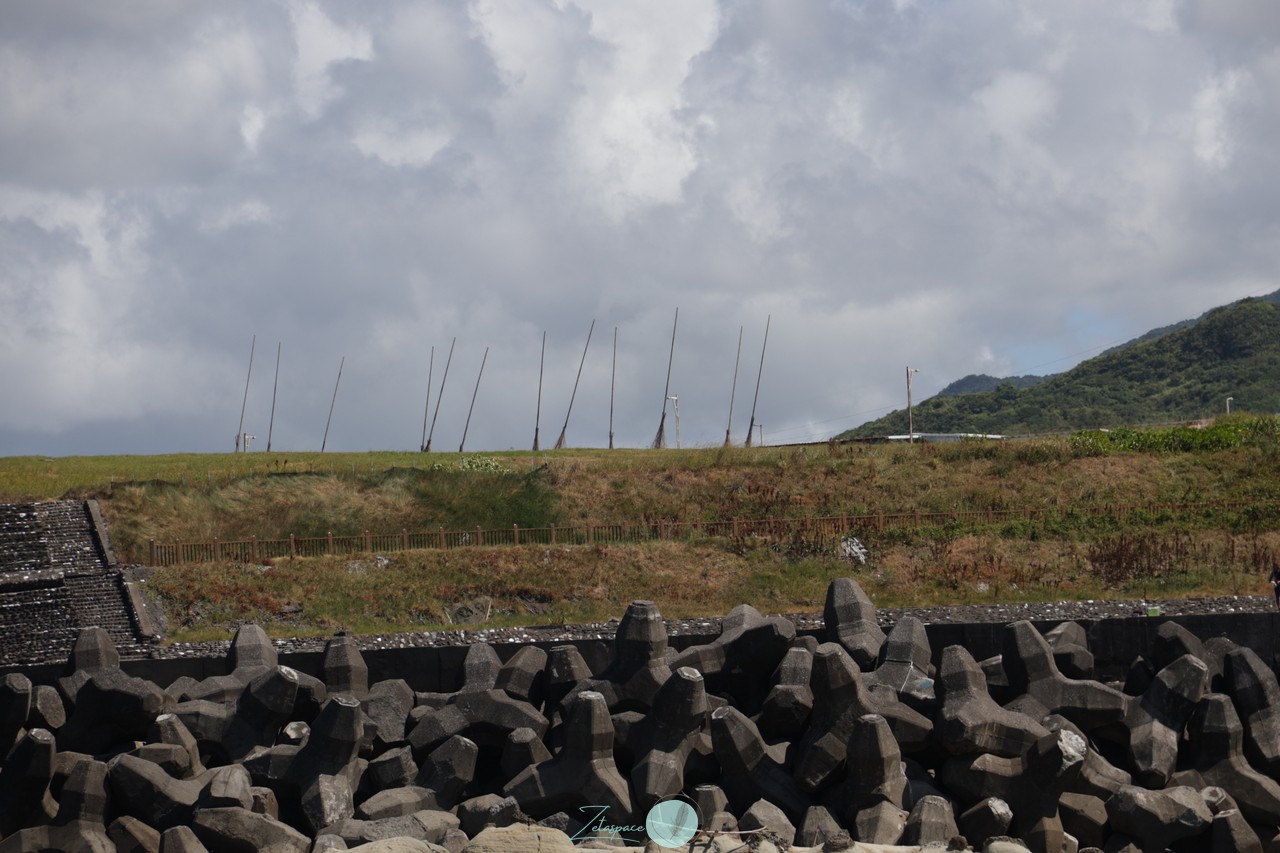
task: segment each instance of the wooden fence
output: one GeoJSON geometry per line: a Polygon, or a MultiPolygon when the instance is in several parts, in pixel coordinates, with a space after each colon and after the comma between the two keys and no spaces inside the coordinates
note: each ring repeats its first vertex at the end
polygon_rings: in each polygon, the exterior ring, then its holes
{"type": "Polygon", "coordinates": [[[1142,513],[1150,517],[1182,516],[1253,507],[1274,520],[1279,505],[1233,502],[1199,502],[1191,503],[1154,503],[1127,506],[1101,505],[1067,508],[930,512],[916,509],[911,512],[709,521],[660,521],[635,524],[588,524],[541,527],[518,527],[425,532],[371,533],[302,537],[291,535],[286,539],[214,540],[210,542],[149,542],[149,566],[161,566],[206,562],[258,562],[276,558],[394,552],[421,549],[452,549],[477,546],[538,546],[607,544],[708,537],[785,539],[801,535],[816,538],[877,533],[896,528],[954,524],[987,525],[1018,520],[1033,520],[1113,517],[1126,520],[1142,513]]]}

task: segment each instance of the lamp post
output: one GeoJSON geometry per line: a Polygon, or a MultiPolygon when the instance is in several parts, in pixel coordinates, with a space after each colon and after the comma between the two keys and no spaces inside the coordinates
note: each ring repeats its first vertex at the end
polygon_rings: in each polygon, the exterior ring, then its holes
{"type": "Polygon", "coordinates": [[[677,448],[681,449],[680,413],[678,402],[678,395],[667,396],[668,400],[672,401],[674,414],[675,415],[677,436],[677,448]]]}
{"type": "Polygon", "coordinates": [[[1226,414],[1230,415],[1231,409],[1231,404],[1234,399],[1231,395],[1226,398],[1226,414]]]}
{"type": "Polygon", "coordinates": [[[909,443],[914,443],[913,411],[912,400],[912,378],[914,374],[919,372],[918,369],[908,367],[906,369],[907,398],[908,418],[908,437],[909,443]]]}

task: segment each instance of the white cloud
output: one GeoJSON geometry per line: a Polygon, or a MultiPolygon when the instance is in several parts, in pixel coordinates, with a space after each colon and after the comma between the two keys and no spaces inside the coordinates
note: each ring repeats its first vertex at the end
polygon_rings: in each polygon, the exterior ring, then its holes
{"type": "Polygon", "coordinates": [[[681,88],[694,58],[711,46],[718,29],[719,16],[714,3],[675,0],[661,3],[646,2],[603,5],[591,8],[591,34],[609,49],[596,62],[580,68],[577,83],[582,93],[573,109],[568,131],[567,168],[581,169],[580,186],[607,214],[619,219],[638,207],[679,202],[683,182],[698,164],[691,144],[681,88]]]}
{"type": "Polygon", "coordinates": [[[380,124],[372,124],[357,131],[353,141],[362,154],[380,160],[389,166],[419,168],[426,166],[450,143],[451,135],[447,132],[439,129],[427,127],[408,130],[393,129],[380,124]]]}
{"type": "Polygon", "coordinates": [[[1242,85],[1242,76],[1240,72],[1232,70],[1216,76],[1196,93],[1193,109],[1194,133],[1194,151],[1197,158],[1207,166],[1218,169],[1225,167],[1230,161],[1232,154],[1232,142],[1228,119],[1229,110],[1237,98],[1242,85]]]}
{"type": "Polygon", "coordinates": [[[245,146],[250,153],[256,152],[261,135],[266,125],[266,116],[261,109],[253,105],[247,105],[244,109],[240,123],[240,131],[245,146]]]}
{"type": "Polygon", "coordinates": [[[329,68],[336,63],[353,60],[370,60],[373,55],[371,35],[364,27],[343,27],[337,24],[314,3],[303,0],[290,0],[289,11],[293,22],[296,54],[293,74],[297,102],[304,115],[311,118],[317,117],[331,101],[341,95],[341,89],[332,79],[329,68]]]}

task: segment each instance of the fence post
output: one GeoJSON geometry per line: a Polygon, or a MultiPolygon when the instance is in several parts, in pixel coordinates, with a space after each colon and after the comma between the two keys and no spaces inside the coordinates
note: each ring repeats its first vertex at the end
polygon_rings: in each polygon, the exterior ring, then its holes
{"type": "Polygon", "coordinates": [[[586,524],[587,542],[588,544],[592,544],[594,542],[593,531],[593,526],[589,522],[586,524]]]}
{"type": "Polygon", "coordinates": [[[878,532],[884,532],[884,516],[883,512],[877,512],[877,526],[878,532]]]}
{"type": "Polygon", "coordinates": [[[291,533],[290,532],[289,537],[290,559],[293,560],[296,556],[296,543],[295,534],[291,533]]]}
{"type": "Polygon", "coordinates": [[[333,554],[333,535],[330,529],[327,533],[327,554],[333,554]]]}
{"type": "Polygon", "coordinates": [[[154,539],[149,539],[149,565],[154,566],[158,565],[157,558],[157,551],[156,544],[154,539]]]}
{"type": "Polygon", "coordinates": [[[445,547],[445,536],[444,532],[443,527],[440,527],[438,534],[438,547],[443,550],[445,547]]]}
{"type": "Polygon", "coordinates": [[[556,542],[556,527],[553,522],[550,526],[550,544],[554,545],[556,542]]]}
{"type": "Polygon", "coordinates": [[[409,547],[408,540],[408,535],[407,530],[402,528],[401,535],[401,541],[402,551],[407,551],[409,547]]]}
{"type": "Polygon", "coordinates": [[[513,544],[519,546],[519,535],[518,531],[519,529],[518,524],[513,524],[513,544]]]}
{"type": "Polygon", "coordinates": [[[222,553],[221,544],[217,536],[213,540],[213,554],[214,562],[222,562],[222,553]]]}
{"type": "Polygon", "coordinates": [[[478,525],[475,529],[476,535],[476,545],[479,546],[483,544],[483,534],[481,529],[478,525]]]}
{"type": "Polygon", "coordinates": [[[258,541],[256,535],[251,535],[251,553],[253,562],[257,562],[259,558],[258,553],[258,541]]]}
{"type": "Polygon", "coordinates": [[[914,510],[914,523],[917,528],[921,525],[921,514],[918,505],[914,510]]]}
{"type": "Polygon", "coordinates": [[[364,548],[365,552],[371,552],[371,536],[370,531],[366,529],[364,532],[364,548]]]}

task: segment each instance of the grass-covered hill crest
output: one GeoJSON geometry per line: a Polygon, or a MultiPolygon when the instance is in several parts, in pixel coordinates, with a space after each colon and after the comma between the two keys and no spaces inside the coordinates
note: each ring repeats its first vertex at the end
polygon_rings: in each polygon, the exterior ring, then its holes
{"type": "MultiPolygon", "coordinates": [[[[1163,423],[1199,420],[1222,413],[1230,396],[1233,409],[1262,413],[1280,412],[1280,305],[1270,300],[1251,299],[1213,310],[1192,325],[1100,355],[1028,388],[1002,382],[993,390],[978,393],[934,396],[914,406],[914,427],[917,432],[944,433],[1032,434],[1112,427],[1126,424],[1163,423]]],[[[837,438],[862,438],[907,432],[907,411],[900,410],[840,434],[837,438]]]]}

